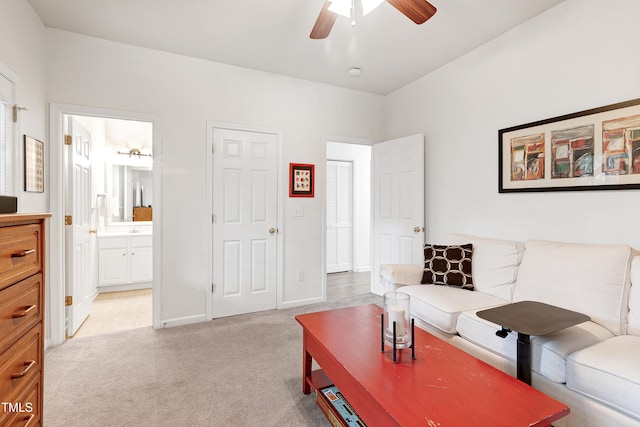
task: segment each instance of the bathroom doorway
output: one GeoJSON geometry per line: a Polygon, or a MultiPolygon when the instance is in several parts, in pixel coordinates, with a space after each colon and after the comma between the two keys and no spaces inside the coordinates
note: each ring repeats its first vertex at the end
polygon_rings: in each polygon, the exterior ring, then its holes
{"type": "Polygon", "coordinates": [[[63,122],[68,125],[65,134],[71,136],[71,144],[66,151],[75,157],[80,152],[83,160],[90,162],[80,170],[72,160],[67,160],[65,167],[66,183],[65,206],[72,206],[73,216],[86,217],[86,230],[82,228],[83,219],[77,218],[66,229],[67,234],[79,231],[82,236],[67,237],[68,245],[73,247],[72,255],[67,255],[67,295],[73,294],[72,306],[67,308],[67,336],[86,336],[152,325],[153,219],[153,133],[151,122],[82,115],[64,115],[63,122]],[[75,259],[85,246],[88,253],[81,259],[75,259]],[[72,266],[79,261],[83,268],[72,266]],[[85,245],[75,244],[79,241],[86,241],[85,245]]]}
{"type": "Polygon", "coordinates": [[[51,201],[53,214],[51,228],[51,290],[50,307],[53,345],[69,337],[92,335],[154,325],[155,315],[154,308],[160,301],[153,291],[160,265],[153,259],[159,255],[159,239],[154,231],[157,227],[160,197],[158,173],[154,169],[153,159],[157,152],[153,142],[158,138],[158,119],[142,114],[117,112],[53,104],[51,120],[59,126],[52,126],[52,135],[59,135],[63,149],[52,148],[51,155],[52,172],[51,201]],[[59,227],[55,217],[63,218],[64,227],[59,227]],[[83,160],[91,159],[79,168],[78,156],[83,160]]]}

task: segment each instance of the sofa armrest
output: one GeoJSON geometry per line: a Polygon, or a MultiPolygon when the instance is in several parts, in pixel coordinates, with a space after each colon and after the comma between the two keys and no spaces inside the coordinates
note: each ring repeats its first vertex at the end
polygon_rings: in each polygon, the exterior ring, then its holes
{"type": "Polygon", "coordinates": [[[383,285],[386,292],[395,291],[398,287],[410,285],[416,285],[420,284],[422,279],[424,266],[419,264],[382,264],[380,267],[380,280],[383,285]]]}

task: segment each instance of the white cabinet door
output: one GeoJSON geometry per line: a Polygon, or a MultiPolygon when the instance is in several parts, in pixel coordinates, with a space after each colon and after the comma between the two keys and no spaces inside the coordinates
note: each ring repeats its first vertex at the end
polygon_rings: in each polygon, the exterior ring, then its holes
{"type": "Polygon", "coordinates": [[[152,237],[147,235],[141,235],[139,236],[113,237],[100,237],[99,242],[99,285],[102,286],[146,282],[152,282],[153,258],[152,237]]]}
{"type": "Polygon", "coordinates": [[[130,275],[129,280],[131,283],[144,282],[148,282],[152,281],[153,263],[153,252],[152,247],[136,247],[132,246],[130,254],[130,275]]]}
{"type": "Polygon", "coordinates": [[[99,254],[99,285],[111,285],[128,283],[129,258],[127,252],[127,247],[122,248],[100,249],[99,254]]]}

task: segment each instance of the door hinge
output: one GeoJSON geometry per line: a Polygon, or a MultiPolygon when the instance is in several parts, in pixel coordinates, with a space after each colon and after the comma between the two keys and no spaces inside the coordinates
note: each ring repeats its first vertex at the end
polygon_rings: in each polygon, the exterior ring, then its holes
{"type": "Polygon", "coordinates": [[[72,216],[70,215],[65,215],[64,220],[65,225],[72,225],[72,216]]]}
{"type": "Polygon", "coordinates": [[[72,145],[73,140],[71,135],[64,135],[64,145],[72,145]]]}
{"type": "Polygon", "coordinates": [[[65,306],[72,306],[73,302],[73,297],[71,296],[65,296],[65,306]]]}

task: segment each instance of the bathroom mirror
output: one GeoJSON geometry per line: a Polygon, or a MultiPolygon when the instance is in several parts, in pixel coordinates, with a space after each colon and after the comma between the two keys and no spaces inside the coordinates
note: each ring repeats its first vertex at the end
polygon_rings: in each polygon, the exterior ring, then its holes
{"type": "Polygon", "coordinates": [[[106,169],[107,175],[107,201],[109,208],[108,225],[142,225],[151,223],[153,202],[152,169],[150,165],[140,162],[140,164],[114,164],[106,169]]]}

